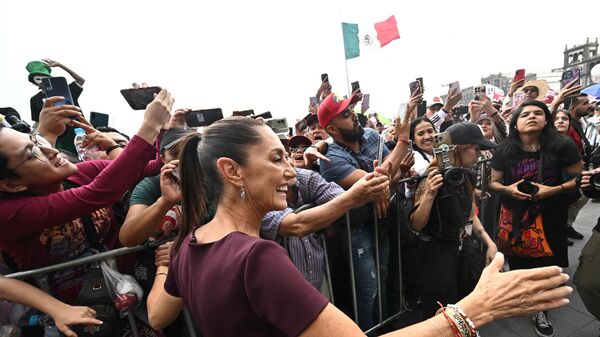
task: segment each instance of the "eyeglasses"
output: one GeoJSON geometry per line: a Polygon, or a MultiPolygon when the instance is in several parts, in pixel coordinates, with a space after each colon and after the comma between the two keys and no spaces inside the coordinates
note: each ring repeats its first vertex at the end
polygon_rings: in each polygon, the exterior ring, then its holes
{"type": "Polygon", "coordinates": [[[36,133],[32,133],[34,134],[30,134],[30,140],[32,141],[33,145],[31,149],[31,153],[27,156],[28,157],[13,168],[9,170],[14,171],[24,164],[28,161],[35,158],[43,162],[49,161],[48,160],[48,159],[41,149],[40,146],[44,146],[46,144],[41,144],[41,143],[38,139],[38,134],[36,133]]]}
{"type": "Polygon", "coordinates": [[[531,93],[538,92],[538,89],[536,88],[526,88],[522,90],[524,94],[525,93],[531,93]]]}
{"type": "Polygon", "coordinates": [[[303,152],[308,148],[305,146],[301,146],[299,147],[290,147],[290,152],[293,153],[298,151],[299,150],[303,152]]]}

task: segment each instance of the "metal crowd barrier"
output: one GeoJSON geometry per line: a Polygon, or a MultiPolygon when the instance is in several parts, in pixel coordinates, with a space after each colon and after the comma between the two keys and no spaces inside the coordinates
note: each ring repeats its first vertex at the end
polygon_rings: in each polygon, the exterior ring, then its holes
{"type": "MultiPolygon", "coordinates": [[[[118,256],[129,254],[148,249],[157,247],[168,241],[169,240],[159,240],[149,244],[145,244],[134,247],[124,247],[105,252],[103,252],[77,259],[37,269],[4,275],[4,277],[23,280],[34,278],[39,288],[47,293],[51,293],[46,276],[50,273],[79,266],[112,259],[118,256]]],[[[197,334],[188,310],[184,307],[183,311],[187,329],[190,337],[196,337],[197,334]]],[[[130,326],[132,337],[140,337],[133,312],[127,314],[127,319],[130,326]]]]}

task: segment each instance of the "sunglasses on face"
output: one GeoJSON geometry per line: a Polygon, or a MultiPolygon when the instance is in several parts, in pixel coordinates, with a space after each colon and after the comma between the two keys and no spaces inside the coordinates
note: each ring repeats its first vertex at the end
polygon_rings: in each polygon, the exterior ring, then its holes
{"type": "Polygon", "coordinates": [[[309,147],[304,146],[300,146],[298,147],[290,147],[290,152],[293,153],[299,151],[305,152],[304,151],[309,147]]]}
{"type": "Polygon", "coordinates": [[[525,88],[524,90],[523,88],[523,93],[536,93],[539,91],[535,88],[525,88]]]}

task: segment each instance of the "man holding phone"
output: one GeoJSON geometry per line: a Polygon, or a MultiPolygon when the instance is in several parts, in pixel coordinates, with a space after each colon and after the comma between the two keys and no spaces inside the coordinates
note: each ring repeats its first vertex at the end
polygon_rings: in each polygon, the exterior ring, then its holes
{"type": "MultiPolygon", "coordinates": [[[[320,168],[322,176],[329,182],[335,182],[347,191],[364,176],[372,172],[389,175],[391,181],[397,177],[402,159],[407,149],[408,141],[408,111],[402,121],[396,120],[396,133],[399,138],[399,143],[391,153],[385,146],[381,147],[383,162],[376,168],[373,162],[378,158],[379,135],[375,130],[365,129],[359,124],[357,115],[349,108],[359,100],[358,95],[354,95],[346,100],[332,94],[325,98],[319,107],[317,115],[319,123],[333,139],[333,143],[329,146],[326,155],[330,161],[321,161],[320,168]]],[[[376,279],[373,277],[376,265],[374,254],[361,258],[353,258],[353,264],[356,271],[356,288],[361,290],[358,295],[358,306],[359,326],[364,329],[371,328],[374,324],[375,300],[378,292],[376,279]]],[[[368,252],[374,250],[374,236],[373,205],[369,204],[350,210],[350,220],[352,240],[352,254],[359,257],[368,252]]],[[[383,229],[380,234],[380,250],[381,283],[385,285],[389,258],[389,241],[383,229]]],[[[374,202],[377,217],[382,218],[386,217],[389,204],[389,194],[374,202]]],[[[381,296],[385,299],[385,287],[383,287],[381,296]]],[[[345,240],[342,244],[348,244],[345,240]]]]}
{"type": "MultiPolygon", "coordinates": [[[[68,85],[73,99],[73,106],[79,106],[78,98],[82,92],[85,80],[72,70],[61,63],[50,59],[45,59],[42,61],[31,61],[26,66],[27,71],[29,72],[28,79],[31,83],[38,87],[39,92],[30,98],[31,117],[34,122],[39,122],[40,117],[40,113],[44,105],[45,96],[43,90],[42,78],[51,77],[51,68],[58,67],[67,72],[74,80],[68,85]]],[[[58,149],[63,149],[73,153],[77,153],[73,141],[75,135],[73,127],[67,125],[65,132],[57,139],[55,147],[58,149]]]]}

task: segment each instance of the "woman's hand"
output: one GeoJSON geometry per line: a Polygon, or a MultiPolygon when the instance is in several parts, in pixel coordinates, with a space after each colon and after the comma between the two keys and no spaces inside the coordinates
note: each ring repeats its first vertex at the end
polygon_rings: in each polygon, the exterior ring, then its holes
{"type": "Polygon", "coordinates": [[[73,127],[82,128],[86,133],[86,134],[81,144],[81,148],[88,148],[93,146],[97,146],[100,151],[105,151],[112,146],[117,145],[117,143],[105,133],[100,132],[91,126],[85,123],[79,121],[73,120],[72,123],[73,127]]]}
{"type": "Polygon", "coordinates": [[[59,330],[67,337],[76,337],[77,335],[70,328],[71,326],[76,325],[86,324],[90,326],[90,331],[94,331],[93,326],[103,324],[103,322],[95,318],[97,313],[92,309],[88,307],[66,305],[64,308],[61,308],[54,313],[50,315],[54,321],[57,328],[59,330]]]}
{"type": "Polygon", "coordinates": [[[486,251],[486,266],[490,264],[493,260],[494,259],[497,252],[498,252],[497,247],[494,242],[488,242],[487,245],[488,247],[486,251]]]}
{"type": "Polygon", "coordinates": [[[428,174],[424,193],[430,198],[435,198],[437,194],[439,189],[443,186],[444,180],[443,182],[443,177],[439,172],[438,170],[433,170],[428,174]]]}
{"type": "Polygon", "coordinates": [[[411,172],[410,172],[415,162],[414,155],[414,151],[410,151],[405,154],[400,164],[400,178],[403,179],[403,178],[411,176],[411,172]]]}
{"type": "Polygon", "coordinates": [[[161,196],[169,205],[174,205],[178,203],[181,199],[181,189],[177,179],[174,175],[180,160],[173,160],[166,164],[161,168],[160,180],[161,196]]]}
{"type": "Polygon", "coordinates": [[[157,267],[160,266],[169,267],[170,261],[170,254],[173,241],[170,241],[158,247],[155,253],[155,264],[157,267]]]}
{"type": "Polygon", "coordinates": [[[517,185],[525,181],[522,179],[510,185],[506,186],[505,185],[505,190],[506,194],[515,199],[526,201],[527,200],[532,200],[532,196],[528,194],[526,194],[518,190],[517,185]]]}
{"type": "Polygon", "coordinates": [[[145,111],[143,124],[148,126],[154,129],[160,130],[163,126],[167,124],[171,117],[170,112],[174,103],[174,99],[171,98],[170,92],[163,88],[156,96],[152,102],[148,104],[145,111]]]}
{"type": "Polygon", "coordinates": [[[515,316],[520,316],[560,307],[570,303],[565,297],[574,290],[570,287],[564,285],[570,277],[566,274],[562,273],[562,269],[557,266],[500,272],[504,264],[504,256],[498,252],[491,263],[485,268],[477,285],[472,293],[458,303],[457,303],[474,322],[476,328],[498,319],[515,316]]]}
{"type": "Polygon", "coordinates": [[[535,200],[540,200],[545,199],[554,195],[559,191],[560,191],[561,187],[559,186],[548,186],[541,184],[537,183],[533,183],[534,185],[538,187],[538,192],[531,197],[535,200]]]}

